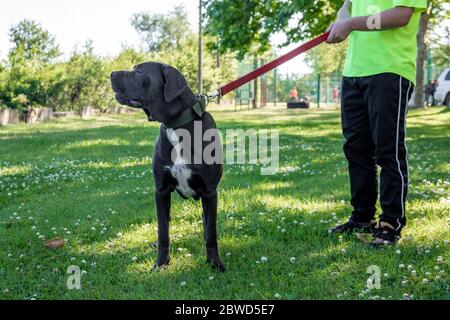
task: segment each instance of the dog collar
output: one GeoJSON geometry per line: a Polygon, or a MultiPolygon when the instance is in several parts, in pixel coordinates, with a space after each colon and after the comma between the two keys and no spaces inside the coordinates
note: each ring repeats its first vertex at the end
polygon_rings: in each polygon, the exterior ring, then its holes
{"type": "Polygon", "coordinates": [[[173,129],[179,128],[193,121],[198,118],[202,117],[206,110],[207,102],[207,96],[198,96],[196,101],[194,105],[180,113],[176,119],[172,121],[163,124],[168,128],[173,129]]]}

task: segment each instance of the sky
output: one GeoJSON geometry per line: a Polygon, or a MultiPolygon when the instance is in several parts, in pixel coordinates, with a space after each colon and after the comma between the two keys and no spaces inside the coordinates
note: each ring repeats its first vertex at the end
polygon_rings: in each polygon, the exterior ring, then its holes
{"type": "MultiPolygon", "coordinates": [[[[172,10],[175,5],[183,4],[186,8],[193,31],[197,31],[198,7],[198,0],[0,0],[0,57],[5,58],[11,46],[8,35],[9,28],[24,19],[30,19],[40,22],[43,28],[54,34],[66,58],[76,47],[81,47],[89,39],[93,40],[96,53],[102,55],[113,55],[119,52],[124,44],[139,47],[139,36],[131,26],[130,19],[133,14],[138,12],[167,13],[172,10]]],[[[309,70],[301,56],[280,68],[280,73],[307,73],[309,70]]],[[[280,54],[292,49],[295,45],[279,50],[280,54]]]]}

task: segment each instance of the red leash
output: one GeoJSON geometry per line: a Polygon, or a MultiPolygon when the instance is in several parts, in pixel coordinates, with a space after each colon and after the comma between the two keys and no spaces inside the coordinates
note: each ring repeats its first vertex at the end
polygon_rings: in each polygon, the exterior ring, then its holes
{"type": "Polygon", "coordinates": [[[230,83],[223,86],[219,89],[219,93],[220,97],[221,97],[242,86],[260,76],[268,72],[290,60],[299,55],[313,48],[326,41],[329,35],[329,31],[320,36],[308,42],[303,44],[297,48],[278,58],[245,75],[239,79],[235,80],[230,83]]]}

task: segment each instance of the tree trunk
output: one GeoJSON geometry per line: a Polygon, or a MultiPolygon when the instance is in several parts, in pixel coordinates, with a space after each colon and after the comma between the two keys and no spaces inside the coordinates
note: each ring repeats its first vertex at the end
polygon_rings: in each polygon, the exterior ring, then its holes
{"type": "Polygon", "coordinates": [[[203,89],[202,68],[202,56],[203,52],[202,47],[202,0],[199,0],[199,21],[198,42],[198,86],[197,91],[198,89],[198,94],[202,94],[203,89]]]}
{"type": "MultiPolygon", "coordinates": [[[[257,104],[258,88],[258,78],[255,78],[254,82],[253,95],[253,109],[255,109],[257,108],[257,104]]],[[[257,69],[258,67],[258,59],[255,55],[254,60],[254,69],[257,69]]]]}
{"type": "Polygon", "coordinates": [[[274,105],[276,108],[277,104],[277,69],[274,69],[274,105]]]}
{"type": "Polygon", "coordinates": [[[417,64],[416,85],[414,101],[414,107],[419,108],[424,108],[424,90],[425,68],[425,64],[426,54],[427,46],[426,48],[425,38],[428,28],[429,16],[427,13],[423,13],[421,16],[418,35],[417,36],[418,49],[417,60],[417,64]]]}

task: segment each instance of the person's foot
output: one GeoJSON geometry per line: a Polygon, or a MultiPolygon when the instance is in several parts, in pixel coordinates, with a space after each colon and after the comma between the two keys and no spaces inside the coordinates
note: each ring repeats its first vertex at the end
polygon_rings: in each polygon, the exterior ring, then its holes
{"type": "Polygon", "coordinates": [[[351,217],[347,222],[341,225],[339,225],[332,229],[330,229],[330,233],[333,234],[337,234],[348,233],[350,234],[356,231],[356,232],[361,233],[374,233],[376,229],[377,222],[376,220],[372,220],[369,222],[360,222],[354,221],[351,217]]]}
{"type": "Polygon", "coordinates": [[[386,222],[381,221],[377,229],[374,233],[373,240],[371,243],[371,246],[377,248],[384,245],[392,245],[396,244],[401,237],[399,232],[396,231],[394,227],[390,224],[386,222]]]}

